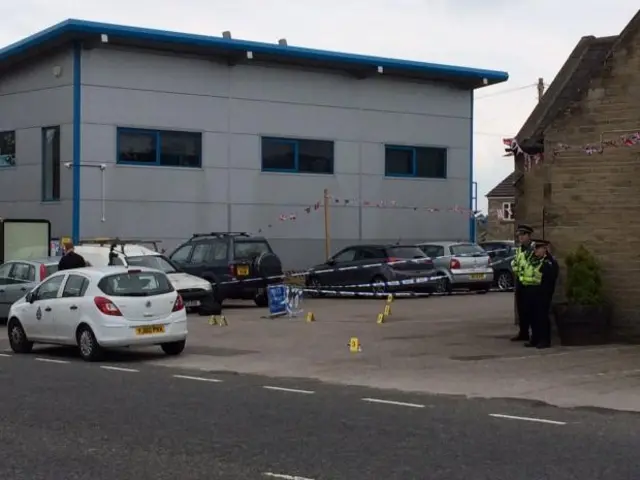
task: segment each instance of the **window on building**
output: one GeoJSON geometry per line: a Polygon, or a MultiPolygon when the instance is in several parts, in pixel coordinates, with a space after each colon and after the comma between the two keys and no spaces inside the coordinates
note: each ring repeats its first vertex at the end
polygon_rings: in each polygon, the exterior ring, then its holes
{"type": "Polygon", "coordinates": [[[164,131],[121,128],[118,132],[118,163],[137,165],[164,166],[198,168],[202,166],[202,135],[198,132],[164,131]]]}
{"type": "Polygon", "coordinates": [[[447,148],[387,145],[385,148],[385,176],[396,177],[441,178],[446,178],[447,174],[447,148]]]}
{"type": "Polygon", "coordinates": [[[334,142],[322,140],[291,139],[285,138],[266,138],[262,139],[262,171],[328,174],[334,174],[334,142]]]}
{"type": "Polygon", "coordinates": [[[512,202],[505,202],[502,204],[502,208],[500,212],[500,219],[504,221],[514,221],[515,215],[515,204],[512,202]]]}
{"type": "Polygon", "coordinates": [[[46,127],[42,129],[42,197],[43,201],[55,201],[60,200],[60,173],[61,163],[60,140],[60,127],[56,126],[54,127],[46,127]]]}
{"type": "Polygon", "coordinates": [[[15,131],[5,131],[0,133],[0,167],[8,167],[15,166],[16,146],[15,137],[15,131]]]}

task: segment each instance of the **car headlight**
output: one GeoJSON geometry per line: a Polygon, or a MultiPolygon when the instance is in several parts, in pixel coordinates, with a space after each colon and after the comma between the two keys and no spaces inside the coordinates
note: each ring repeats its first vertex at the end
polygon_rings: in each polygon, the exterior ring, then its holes
{"type": "Polygon", "coordinates": [[[212,284],[208,282],[205,282],[204,287],[205,290],[210,291],[212,290],[212,284]]]}

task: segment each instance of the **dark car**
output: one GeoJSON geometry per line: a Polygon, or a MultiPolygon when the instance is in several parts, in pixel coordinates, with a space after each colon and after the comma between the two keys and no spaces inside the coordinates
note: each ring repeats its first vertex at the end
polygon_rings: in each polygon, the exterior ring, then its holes
{"type": "Polygon", "coordinates": [[[280,260],[264,237],[252,236],[247,233],[212,232],[201,234],[194,234],[188,241],[181,245],[170,254],[169,258],[185,272],[205,279],[213,283],[216,299],[220,302],[226,299],[253,299],[258,306],[268,306],[266,289],[269,284],[281,282],[283,273],[280,260]]]}
{"type": "Polygon", "coordinates": [[[345,248],[329,259],[326,263],[312,267],[306,280],[307,287],[327,290],[352,285],[375,284],[371,287],[353,288],[357,291],[366,288],[378,293],[393,291],[415,291],[420,290],[427,291],[433,289],[435,282],[422,282],[413,286],[409,285],[391,286],[385,284],[390,281],[409,280],[433,276],[435,272],[433,263],[417,246],[393,245],[358,245],[345,248]]]}
{"type": "Polygon", "coordinates": [[[480,243],[480,246],[486,250],[491,258],[491,262],[494,273],[494,286],[502,291],[511,291],[514,287],[514,278],[511,265],[511,261],[515,254],[515,241],[488,241],[480,243]]]}

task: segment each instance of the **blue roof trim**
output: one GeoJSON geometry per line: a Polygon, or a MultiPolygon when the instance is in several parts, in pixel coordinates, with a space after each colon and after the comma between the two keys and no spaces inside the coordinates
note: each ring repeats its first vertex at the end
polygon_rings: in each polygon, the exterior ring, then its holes
{"type": "Polygon", "coordinates": [[[205,47],[212,47],[234,51],[247,51],[287,57],[363,66],[388,68],[465,79],[486,79],[490,85],[508,80],[509,76],[507,72],[396,59],[327,51],[259,42],[176,32],[87,21],[72,19],[68,19],[0,50],[0,62],[65,34],[104,34],[133,39],[205,47]]]}

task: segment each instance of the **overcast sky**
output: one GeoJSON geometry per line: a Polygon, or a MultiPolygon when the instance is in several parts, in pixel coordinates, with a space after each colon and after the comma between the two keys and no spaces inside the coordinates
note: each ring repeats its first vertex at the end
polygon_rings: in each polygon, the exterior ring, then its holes
{"type": "Polygon", "coordinates": [[[479,184],[479,208],[486,209],[485,194],[514,168],[511,159],[503,157],[502,137],[514,135],[537,102],[535,84],[539,77],[551,81],[581,36],[618,34],[638,10],[638,0],[610,0],[602,3],[571,0],[298,0],[184,0],[177,2],[150,0],[57,0],[24,0],[2,13],[3,27],[0,31],[0,45],[3,46],[67,18],[75,18],[204,34],[219,35],[224,30],[231,30],[236,38],[273,42],[285,36],[291,45],[509,71],[509,82],[477,91],[475,114],[475,179],[479,184]]]}

